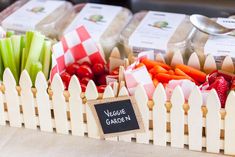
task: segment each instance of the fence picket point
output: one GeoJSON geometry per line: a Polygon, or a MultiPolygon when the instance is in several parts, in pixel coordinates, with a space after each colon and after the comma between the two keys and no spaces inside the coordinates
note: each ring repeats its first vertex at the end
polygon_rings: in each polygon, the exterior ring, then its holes
{"type": "Polygon", "coordinates": [[[182,54],[178,51],[176,51],[173,55],[171,62],[171,66],[174,66],[178,64],[184,64],[183,58],[182,54]]]}
{"type": "MultiPolygon", "coordinates": [[[[88,137],[95,138],[99,139],[100,138],[100,134],[94,117],[90,107],[87,103],[86,105],[86,109],[87,121],[88,133],[88,137]]],[[[95,83],[91,80],[90,80],[88,84],[85,92],[85,97],[86,95],[87,100],[94,100],[98,99],[98,91],[97,91],[95,83]]]]}
{"type": "Polygon", "coordinates": [[[141,143],[148,144],[149,142],[149,132],[148,134],[149,130],[149,110],[147,105],[148,99],[148,97],[143,86],[139,85],[138,85],[135,90],[135,92],[134,96],[136,100],[136,102],[138,106],[141,113],[142,119],[144,124],[145,132],[146,133],[136,133],[136,141],[137,143],[141,143]]]}
{"type": "Polygon", "coordinates": [[[7,104],[9,120],[10,122],[10,126],[15,127],[22,127],[21,120],[20,110],[19,105],[20,105],[19,103],[20,101],[19,100],[18,93],[16,89],[16,82],[13,75],[10,70],[9,68],[6,68],[3,75],[3,83],[5,86],[5,95],[7,104]]]}
{"type": "Polygon", "coordinates": [[[211,73],[213,71],[217,69],[216,63],[214,57],[213,56],[209,54],[206,58],[204,65],[204,67],[203,68],[206,73],[211,73]]]}
{"type": "Polygon", "coordinates": [[[154,106],[153,107],[153,144],[156,145],[162,146],[166,146],[167,138],[167,125],[166,127],[167,122],[166,117],[167,119],[167,111],[165,105],[165,104],[167,100],[165,90],[162,84],[159,84],[155,90],[155,91],[153,95],[154,106]]]}
{"type": "Polygon", "coordinates": [[[200,89],[196,86],[195,86],[191,93],[189,97],[188,103],[190,107],[189,111],[188,112],[188,118],[189,142],[189,148],[190,150],[201,151],[202,149],[202,129],[203,117],[201,109],[202,103],[203,105],[202,97],[200,89]]]}
{"type": "Polygon", "coordinates": [[[21,74],[19,83],[21,88],[21,100],[23,112],[23,116],[25,128],[33,129],[37,129],[36,122],[35,107],[33,94],[31,90],[32,86],[31,78],[26,70],[24,70],[21,74]]]}
{"type": "Polygon", "coordinates": [[[171,131],[171,145],[172,147],[183,148],[184,146],[184,114],[183,105],[185,102],[184,96],[181,88],[179,87],[181,86],[177,86],[173,91],[170,101],[171,101],[172,107],[170,113],[171,131]]]}
{"type": "Polygon", "coordinates": [[[41,72],[40,71],[37,75],[35,82],[35,86],[37,90],[36,97],[36,99],[38,111],[39,125],[41,130],[44,131],[49,132],[53,132],[52,123],[51,114],[50,103],[49,96],[47,92],[48,84],[43,73],[41,72]]]}
{"type": "Polygon", "coordinates": [[[82,91],[81,88],[80,83],[76,76],[74,74],[71,79],[68,90],[69,90],[70,95],[69,102],[69,107],[70,115],[71,127],[72,135],[83,136],[85,131],[83,127],[80,127],[84,124],[83,113],[83,106],[82,99],[80,96],[82,91]]]}
{"type": "Polygon", "coordinates": [[[62,81],[59,75],[60,74],[56,74],[53,79],[51,85],[51,86],[53,93],[52,98],[54,113],[56,128],[56,132],[59,133],[64,134],[68,134],[68,129],[67,116],[66,105],[65,98],[63,94],[64,90],[64,86],[62,81]]]}
{"type": "Polygon", "coordinates": [[[219,98],[215,90],[213,88],[209,93],[207,97],[206,104],[208,111],[206,117],[206,148],[207,152],[215,153],[219,153],[220,149],[220,126],[221,122],[220,107],[221,107],[219,98]]]}
{"type": "Polygon", "coordinates": [[[201,69],[201,65],[198,57],[196,53],[195,52],[191,54],[188,61],[188,66],[190,66],[199,70],[201,69]]]}
{"type": "Polygon", "coordinates": [[[233,73],[234,71],[234,66],[232,58],[230,56],[226,56],[224,60],[223,61],[221,68],[224,72],[225,71],[233,73]]]}

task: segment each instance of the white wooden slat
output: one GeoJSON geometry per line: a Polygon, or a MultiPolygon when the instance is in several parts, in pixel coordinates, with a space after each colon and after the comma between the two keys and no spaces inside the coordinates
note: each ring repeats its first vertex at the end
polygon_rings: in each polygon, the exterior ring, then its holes
{"type": "Polygon", "coordinates": [[[166,123],[167,125],[167,111],[165,105],[165,104],[167,100],[165,90],[162,84],[159,84],[155,90],[154,94],[153,95],[154,106],[153,107],[153,144],[156,145],[162,146],[166,146],[166,141],[167,141],[166,137],[167,129],[166,123]]]}
{"type": "Polygon", "coordinates": [[[220,147],[220,122],[221,118],[220,111],[220,101],[218,96],[215,90],[213,88],[209,93],[207,97],[206,104],[208,111],[206,117],[206,151],[208,152],[215,153],[219,153],[220,147]]]}
{"type": "MultiPolygon", "coordinates": [[[[111,98],[115,97],[114,93],[111,87],[111,86],[108,85],[105,89],[105,90],[103,94],[103,99],[107,98],[111,98]]],[[[116,137],[108,137],[110,138],[105,138],[105,140],[113,141],[117,141],[119,139],[116,137]]]]}
{"type": "Polygon", "coordinates": [[[21,74],[20,80],[19,82],[21,89],[21,100],[23,112],[23,115],[25,128],[33,129],[37,129],[36,122],[35,107],[34,103],[34,99],[33,94],[31,90],[32,84],[30,77],[27,71],[25,69],[21,74]]]}
{"type": "Polygon", "coordinates": [[[228,96],[226,103],[225,110],[226,108],[225,125],[225,133],[224,144],[225,142],[224,148],[225,146],[224,150],[225,154],[231,155],[235,155],[235,100],[235,95],[234,91],[231,91],[228,96]]]}
{"type": "Polygon", "coordinates": [[[199,70],[201,69],[201,66],[200,61],[196,53],[195,52],[191,54],[188,61],[188,66],[195,68],[199,70]]]}
{"type": "Polygon", "coordinates": [[[180,51],[176,51],[173,56],[172,60],[171,61],[171,66],[174,66],[178,64],[184,64],[183,57],[180,51]]]}
{"type": "Polygon", "coordinates": [[[156,61],[160,62],[165,63],[165,61],[164,56],[160,53],[158,53],[155,58],[156,61]]]}
{"type": "Polygon", "coordinates": [[[205,60],[204,67],[203,68],[206,73],[210,73],[215,70],[217,69],[216,63],[214,57],[213,56],[209,54],[206,58],[205,60]]]}
{"type": "Polygon", "coordinates": [[[48,132],[53,132],[51,116],[51,108],[50,103],[49,96],[47,92],[48,85],[43,73],[41,72],[40,71],[37,75],[35,83],[35,86],[37,90],[36,97],[36,101],[38,110],[38,114],[40,130],[48,132]]]}
{"type": "Polygon", "coordinates": [[[141,113],[142,120],[144,125],[144,128],[146,132],[144,133],[137,133],[136,136],[136,141],[137,143],[141,143],[148,144],[149,142],[149,134],[147,132],[149,129],[149,110],[147,105],[148,99],[148,97],[145,91],[145,90],[142,85],[138,85],[135,90],[135,92],[134,96],[137,104],[141,113]]]}
{"type": "Polygon", "coordinates": [[[171,101],[172,107],[170,113],[171,132],[171,145],[172,147],[183,148],[184,146],[184,112],[183,107],[184,101],[185,103],[184,96],[182,90],[178,85],[173,91],[170,101],[171,101]]]}
{"type": "Polygon", "coordinates": [[[71,123],[72,135],[83,136],[84,136],[84,130],[81,126],[83,125],[84,118],[83,120],[83,107],[82,98],[80,97],[82,90],[81,92],[81,87],[79,82],[76,76],[72,76],[69,86],[69,90],[70,96],[69,100],[70,114],[71,123]]]}
{"type": "Polygon", "coordinates": [[[10,124],[10,126],[17,127],[21,127],[22,125],[20,119],[19,99],[18,94],[16,90],[16,83],[14,78],[9,68],[6,68],[3,75],[3,83],[5,86],[5,93],[7,105],[9,118],[10,124]]]}
{"type": "Polygon", "coordinates": [[[188,112],[188,120],[189,142],[189,148],[190,150],[201,151],[202,149],[202,129],[203,117],[201,109],[202,104],[203,104],[201,92],[197,86],[195,86],[190,95],[188,101],[190,108],[188,112]]]}
{"type": "Polygon", "coordinates": [[[230,56],[226,56],[224,60],[223,61],[221,68],[224,72],[225,71],[233,73],[234,71],[234,66],[232,58],[230,56]]]}
{"type": "MultiPolygon", "coordinates": [[[[90,107],[87,103],[86,105],[86,109],[87,121],[88,133],[88,137],[95,138],[100,138],[100,134],[94,117],[90,107]]],[[[91,80],[92,81],[89,81],[86,89],[85,94],[87,100],[94,100],[98,99],[98,91],[97,91],[95,83],[91,80]]]]}
{"type": "Polygon", "coordinates": [[[60,74],[56,74],[53,79],[52,84],[51,82],[51,87],[53,92],[52,99],[54,111],[55,122],[56,126],[56,132],[59,133],[64,134],[68,134],[67,116],[66,108],[66,104],[64,94],[63,96],[64,87],[63,83],[59,75],[60,74]]]}
{"type": "Polygon", "coordinates": [[[6,125],[6,121],[4,113],[4,108],[3,95],[1,89],[0,91],[0,125],[6,125]]]}
{"type": "Polygon", "coordinates": [[[119,86],[118,82],[114,82],[113,85],[113,91],[115,96],[118,96],[118,87],[119,89],[118,85],[119,86]]]}
{"type": "MultiPolygon", "coordinates": [[[[131,137],[135,135],[131,134],[126,134],[128,135],[123,135],[119,136],[119,141],[130,142],[131,142],[131,137]]],[[[125,86],[121,88],[119,92],[119,96],[128,96],[128,94],[129,96],[128,91],[125,86]]]]}

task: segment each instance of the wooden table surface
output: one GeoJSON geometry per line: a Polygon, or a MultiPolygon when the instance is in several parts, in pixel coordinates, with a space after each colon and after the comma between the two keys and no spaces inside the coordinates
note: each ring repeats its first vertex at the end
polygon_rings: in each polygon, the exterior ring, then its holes
{"type": "Polygon", "coordinates": [[[97,140],[84,137],[77,137],[69,135],[60,135],[52,133],[48,133],[20,128],[13,128],[6,126],[8,127],[0,127],[0,157],[76,157],[125,157],[123,156],[134,157],[173,157],[177,156],[184,157],[218,157],[224,155],[204,153],[191,151],[184,149],[178,149],[167,147],[161,147],[150,145],[136,144],[132,143],[116,142],[97,140]]]}

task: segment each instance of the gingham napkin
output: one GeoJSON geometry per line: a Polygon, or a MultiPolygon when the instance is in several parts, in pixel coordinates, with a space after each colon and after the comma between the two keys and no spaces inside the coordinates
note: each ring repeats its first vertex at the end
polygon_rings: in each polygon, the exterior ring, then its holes
{"type": "Polygon", "coordinates": [[[147,68],[145,66],[139,67],[141,68],[134,69],[135,67],[139,62],[141,58],[147,57],[149,56],[145,53],[147,52],[142,52],[144,53],[140,54],[138,58],[134,63],[127,67],[127,68],[124,74],[125,76],[126,85],[130,94],[133,95],[136,87],[140,84],[143,86],[147,94],[149,99],[152,99],[152,96],[154,92],[155,88],[155,87],[152,80],[149,75],[147,68]]]}
{"type": "Polygon", "coordinates": [[[105,62],[104,56],[85,28],[84,26],[79,26],[77,29],[64,35],[61,39],[61,41],[52,46],[52,67],[50,75],[50,80],[51,82],[53,78],[56,73],[60,73],[63,72],[68,65],[75,62],[81,63],[85,61],[90,62],[88,63],[93,63],[97,62],[105,64],[106,60],[105,62]]]}

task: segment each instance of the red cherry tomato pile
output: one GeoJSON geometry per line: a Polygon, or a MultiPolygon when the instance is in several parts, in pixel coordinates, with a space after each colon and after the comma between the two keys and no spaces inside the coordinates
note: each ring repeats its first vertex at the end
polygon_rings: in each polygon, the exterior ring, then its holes
{"type": "Polygon", "coordinates": [[[109,75],[118,75],[119,73],[119,68],[114,69],[111,73],[109,73],[108,68],[108,64],[106,65],[100,63],[96,63],[92,65],[90,63],[86,62],[84,62],[81,64],[74,62],[76,63],[71,64],[68,66],[67,67],[65,72],[64,72],[60,75],[66,89],[68,89],[68,86],[72,76],[75,75],[76,75],[80,83],[82,90],[82,92],[85,92],[86,88],[87,85],[90,80],[93,80],[95,83],[97,87],[97,89],[99,93],[103,93],[107,85],[106,82],[106,76],[109,75]]]}

